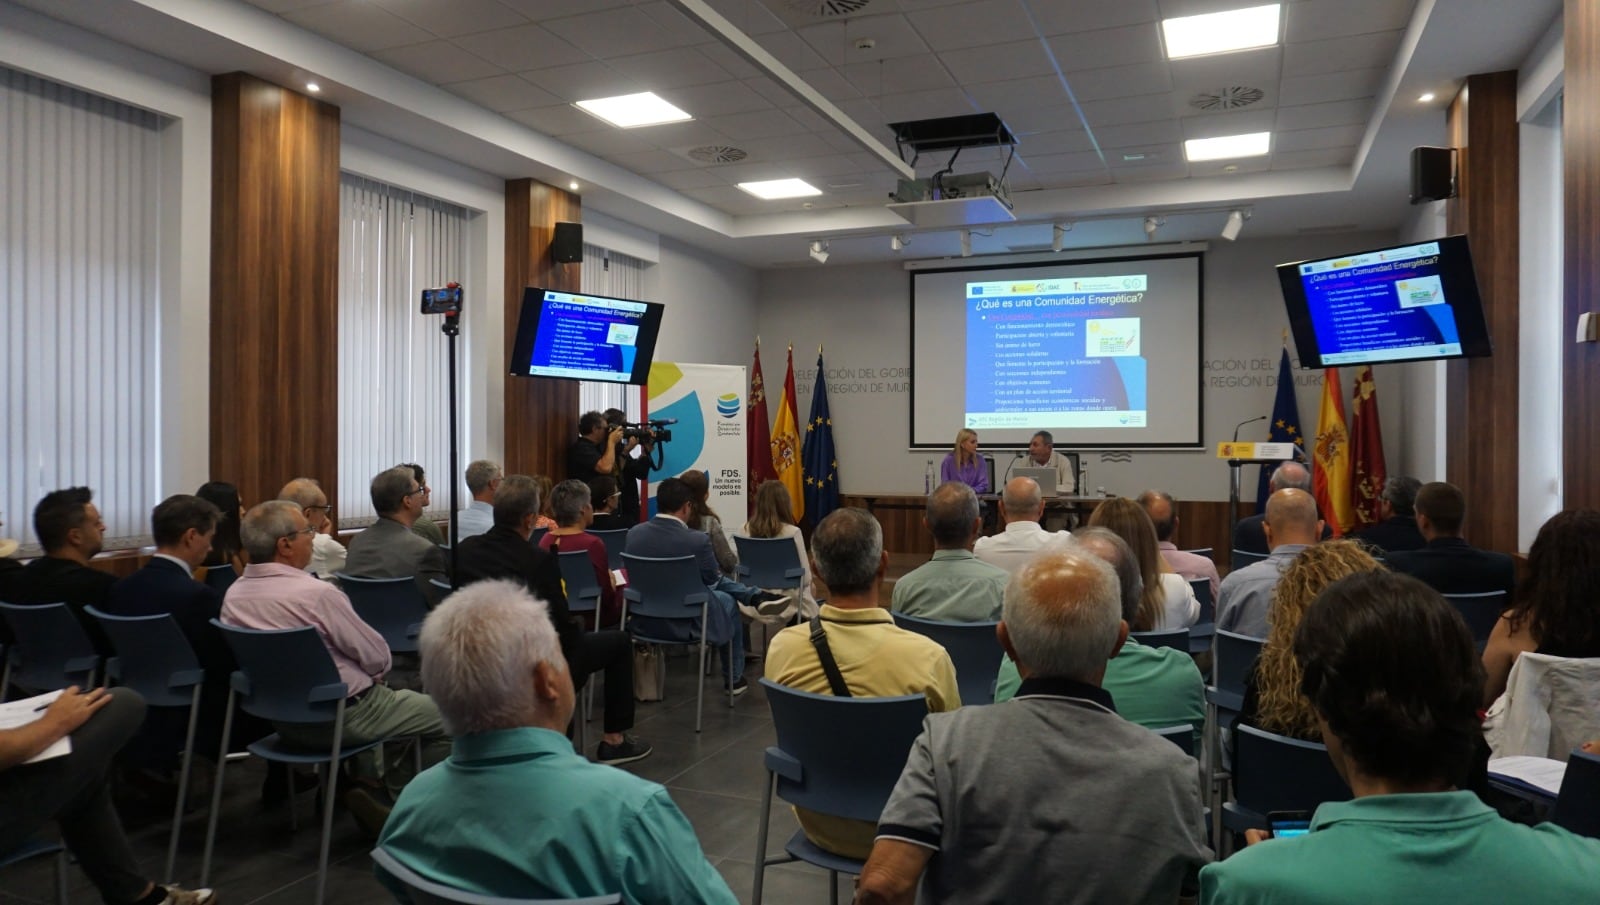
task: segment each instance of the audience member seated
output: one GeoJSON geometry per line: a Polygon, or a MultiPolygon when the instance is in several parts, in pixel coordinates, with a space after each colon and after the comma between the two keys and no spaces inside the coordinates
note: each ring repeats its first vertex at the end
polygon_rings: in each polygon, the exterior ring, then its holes
{"type": "Polygon", "coordinates": [[[1482,656],[1487,676],[1482,704],[1486,707],[1504,692],[1512,666],[1523,651],[1565,658],[1600,658],[1600,513],[1593,510],[1568,510],[1551,517],[1540,529],[1529,551],[1526,572],[1512,606],[1495,625],[1482,656]]]}
{"type": "MultiPolygon", "coordinates": [[[[1204,680],[1192,657],[1182,650],[1161,646],[1146,646],[1131,636],[1107,666],[1101,686],[1112,697],[1119,715],[1129,721],[1153,730],[1186,724],[1195,726],[1197,740],[1205,719],[1204,680]]],[[[1123,622],[1135,620],[1143,598],[1143,582],[1136,557],[1123,538],[1102,527],[1085,527],[1072,536],[1080,548],[1108,562],[1118,577],[1123,622]]],[[[1002,702],[1015,697],[1022,681],[1015,662],[1008,656],[1003,658],[996,685],[995,702],[1002,702]]]]}
{"type": "Polygon", "coordinates": [[[914,569],[894,583],[891,606],[894,611],[925,618],[959,622],[998,621],[1009,575],[1004,570],[977,559],[971,549],[981,530],[978,499],[969,486],[959,482],[946,482],[936,489],[927,499],[924,523],[934,539],[936,549],[930,561],[914,569]]]}
{"type": "MultiPolygon", "coordinates": [[[[35,533],[45,554],[27,564],[11,579],[5,602],[20,605],[43,605],[65,603],[81,623],[96,649],[103,656],[111,656],[115,651],[96,621],[84,612],[86,606],[102,607],[116,579],[112,574],[92,568],[89,563],[102,549],[105,526],[95,505],[90,487],[75,487],[48,493],[36,506],[34,512],[35,533]]],[[[10,641],[8,629],[3,640],[10,641]]]]}
{"type": "MultiPolygon", "coordinates": [[[[427,879],[484,896],[524,899],[589,897],[620,893],[626,902],[733,904],[736,899],[702,852],[693,829],[663,787],[621,771],[593,765],[576,754],[563,732],[575,713],[575,687],[546,606],[514,581],[487,581],[458,591],[427,617],[420,638],[424,679],[456,741],[449,759],[412,782],[401,795],[378,843],[401,863],[427,879]]],[[[404,889],[390,889],[403,901],[404,889]]]]}
{"type": "Polygon", "coordinates": [[[1319,806],[1304,837],[1262,841],[1261,831],[1249,830],[1252,846],[1201,872],[1201,902],[1210,905],[1270,902],[1574,903],[1600,901],[1600,841],[1578,837],[1547,823],[1533,828],[1506,821],[1461,785],[1472,764],[1479,739],[1483,674],[1468,626],[1446,601],[1414,578],[1373,571],[1344,578],[1323,591],[1307,610],[1295,635],[1293,653],[1302,670],[1301,689],[1313,707],[1329,757],[1354,794],[1354,800],[1319,806]]]}
{"type": "MultiPolygon", "coordinates": [[[[567,480],[552,489],[551,509],[555,514],[557,526],[541,537],[540,548],[552,554],[578,552],[586,554],[601,592],[599,607],[600,625],[617,626],[621,618],[622,602],[613,582],[604,541],[586,531],[593,516],[589,488],[580,481],[567,480]]],[[[593,617],[585,615],[586,624],[592,629],[593,617]]]]}
{"type": "Polygon", "coordinates": [[[1176,500],[1164,490],[1147,490],[1136,499],[1150,518],[1155,530],[1160,554],[1173,571],[1188,581],[1209,580],[1213,602],[1219,591],[1220,577],[1214,561],[1209,557],[1179,549],[1174,542],[1180,522],[1176,508],[1176,500]]]}
{"type": "Polygon", "coordinates": [[[690,470],[679,477],[691,491],[691,510],[684,522],[690,529],[706,533],[712,542],[713,552],[720,570],[726,575],[737,575],[738,554],[724,532],[720,519],[709,505],[709,480],[704,470],[690,470]]]}
{"type": "Polygon", "coordinates": [[[443,593],[431,581],[447,582],[446,559],[443,549],[410,530],[424,515],[425,487],[416,480],[411,466],[401,465],[379,473],[370,483],[370,497],[379,519],[350,539],[345,569],[348,575],[370,578],[393,578],[412,577],[431,606],[437,603],[443,593]]]}
{"type": "Polygon", "coordinates": [[[293,502],[299,505],[308,522],[317,531],[313,536],[313,555],[306,571],[325,580],[332,580],[337,573],[345,570],[348,549],[334,537],[337,529],[331,515],[333,508],[319,482],[311,478],[297,478],[289,482],[280,490],[279,499],[293,502]]]}
{"type": "MultiPolygon", "coordinates": [[[[882,528],[873,516],[860,508],[841,508],[829,514],[813,533],[812,548],[816,568],[831,593],[813,621],[785,628],[771,640],[764,674],[771,681],[813,694],[838,694],[819,652],[824,644],[837,664],[838,680],[852,697],[890,697],[923,693],[931,713],[952,710],[961,705],[955,670],[947,651],[934,641],[896,626],[890,614],[879,606],[879,592],[888,558],[882,547],[882,528]],[[826,640],[814,643],[811,632],[819,625],[826,640]]],[[[872,850],[875,825],[796,808],[796,815],[808,838],[821,848],[850,858],[865,859],[872,850]]],[[[950,481],[943,487],[958,486],[973,496],[967,486],[950,481]]]]}
{"type": "Polygon", "coordinates": [[[1193,888],[1197,869],[1211,859],[1203,825],[1196,761],[1165,739],[1123,719],[1099,682],[1127,637],[1118,578],[1109,564],[1071,544],[1048,548],[1020,569],[1007,591],[999,639],[1024,678],[1018,697],[1004,703],[930,715],[880,819],[877,839],[859,882],[858,903],[1076,903],[1171,903],[1193,888]]]}
{"type": "Polygon", "coordinates": [[[1268,633],[1267,617],[1273,592],[1284,570],[1301,551],[1317,541],[1324,524],[1317,516],[1315,501],[1310,493],[1293,487],[1275,492],[1267,503],[1265,530],[1272,551],[1268,558],[1232,572],[1223,580],[1216,606],[1218,629],[1255,638],[1265,638],[1268,633]]]}
{"type": "Polygon", "coordinates": [[[1332,540],[1308,547],[1285,568],[1272,594],[1267,620],[1269,629],[1260,655],[1248,673],[1238,722],[1278,734],[1318,742],[1321,737],[1312,703],[1300,692],[1302,671],[1293,651],[1293,639],[1307,608],[1321,591],[1338,579],[1358,573],[1381,571],[1384,567],[1359,544],[1350,540],[1332,540]]]}
{"type": "MultiPolygon", "coordinates": [[[[1232,547],[1245,552],[1264,555],[1270,553],[1270,549],[1264,530],[1266,516],[1264,512],[1239,520],[1234,531],[1232,547]]],[[[1312,476],[1307,466],[1297,462],[1290,461],[1283,463],[1276,468],[1269,479],[1270,494],[1285,489],[1299,489],[1309,494],[1313,492],[1312,476]]],[[[1324,540],[1332,536],[1331,527],[1325,523],[1318,538],[1324,540]]]]}
{"type": "Polygon", "coordinates": [[[1427,544],[1419,529],[1415,514],[1415,501],[1421,484],[1415,477],[1395,476],[1387,479],[1379,501],[1380,521],[1353,533],[1353,537],[1386,553],[1421,549],[1427,544]]]}
{"type": "Polygon", "coordinates": [[[1412,575],[1442,594],[1505,591],[1509,602],[1515,590],[1515,568],[1510,555],[1473,548],[1462,538],[1462,530],[1466,512],[1464,494],[1454,485],[1442,482],[1432,482],[1421,487],[1414,498],[1416,524],[1427,545],[1420,549],[1395,553],[1384,558],[1393,571],[1412,575]]]}
{"type": "Polygon", "coordinates": [[[757,488],[753,514],[740,531],[744,536],[761,539],[792,538],[795,544],[802,575],[798,593],[788,590],[780,591],[793,599],[795,603],[769,619],[781,619],[785,622],[796,613],[807,620],[818,612],[818,604],[815,598],[812,570],[803,535],[793,514],[791,499],[786,486],[777,480],[767,480],[757,488]]]}
{"type": "Polygon", "coordinates": [[[456,513],[456,530],[457,542],[485,533],[493,526],[493,500],[504,476],[501,466],[491,460],[481,459],[470,462],[465,471],[465,482],[472,497],[466,508],[456,513]]]}
{"type": "Polygon", "coordinates": [[[1005,526],[1003,531],[995,535],[979,538],[974,544],[974,554],[979,559],[1013,574],[1038,550],[1054,539],[1071,536],[1066,531],[1048,532],[1039,524],[1045,508],[1039,485],[1030,477],[1017,477],[1007,482],[999,502],[1000,517],[1005,526]]]}
{"type": "Polygon", "coordinates": [[[602,475],[588,482],[591,493],[591,503],[595,512],[595,517],[589,529],[597,531],[624,530],[631,527],[638,520],[625,518],[616,511],[621,494],[615,479],[607,475],[602,475]]]}
{"type": "Polygon", "coordinates": [[[425,513],[431,505],[431,486],[427,483],[425,472],[422,466],[412,463],[405,463],[404,467],[409,468],[416,482],[422,490],[418,501],[420,512],[418,518],[410,526],[411,531],[436,546],[446,545],[444,534],[433,519],[425,513]]]}
{"type": "MultiPolygon", "coordinates": [[[[344,592],[304,571],[311,557],[313,529],[295,503],[280,500],[261,503],[247,512],[240,531],[250,563],[225,594],[221,622],[250,629],[274,630],[308,626],[315,628],[329,652],[349,695],[344,712],[343,743],[352,746],[394,737],[383,749],[388,763],[381,765],[383,785],[392,797],[414,776],[413,739],[421,737],[424,765],[436,763],[449,753],[449,742],[435,705],[427,695],[414,691],[392,689],[383,681],[391,666],[390,650],[381,635],[358,617],[344,592]]],[[[365,831],[375,836],[388,813],[389,798],[368,780],[343,787],[344,802],[365,831]]],[[[278,723],[274,726],[286,742],[325,752],[332,743],[333,724],[278,723]]]]}
{"type": "Polygon", "coordinates": [[[1189,583],[1174,571],[1160,554],[1153,524],[1143,508],[1131,500],[1117,496],[1098,505],[1088,520],[1089,526],[1107,528],[1127,542],[1137,558],[1144,587],[1144,597],[1137,618],[1129,627],[1135,631],[1171,630],[1190,627],[1198,621],[1200,606],[1189,583]]]}
{"type": "Polygon", "coordinates": [[[457,549],[458,588],[485,580],[508,579],[518,581],[539,599],[545,601],[575,682],[581,687],[593,673],[604,672],[604,733],[595,758],[605,764],[621,764],[641,759],[651,754],[651,746],[626,734],[634,725],[633,670],[632,647],[627,632],[616,630],[584,632],[568,608],[558,564],[553,555],[529,543],[540,506],[538,484],[530,476],[512,475],[503,479],[494,502],[494,526],[484,534],[464,540],[457,549]]]}
{"type": "Polygon", "coordinates": [[[119,905],[211,905],[219,900],[212,889],[187,890],[176,886],[157,886],[142,872],[111,802],[106,776],[113,758],[140,725],[146,710],[143,699],[130,690],[97,688],[81,694],[71,685],[34,722],[0,731],[0,854],[11,852],[51,822],[58,824],[62,840],[105,903],[119,905]],[[30,764],[25,762],[70,735],[71,753],[30,764]]]}
{"type": "Polygon", "coordinates": [[[231,567],[236,575],[241,573],[246,563],[240,533],[240,522],[246,511],[237,488],[232,482],[210,481],[201,486],[196,492],[196,496],[216,506],[221,514],[211,549],[202,565],[208,568],[219,566],[231,567]]]}
{"type": "Polygon", "coordinates": [[[542,507],[536,514],[534,528],[549,530],[557,526],[550,508],[550,500],[554,485],[553,481],[550,477],[543,475],[533,475],[532,480],[542,507]]]}
{"type": "MultiPolygon", "coordinates": [[[[780,612],[789,605],[786,596],[766,593],[734,581],[723,574],[714,554],[711,538],[705,533],[691,529],[686,525],[694,506],[692,490],[680,478],[667,478],[656,487],[657,515],[648,521],[629,528],[624,552],[632,555],[653,558],[694,557],[702,581],[710,591],[710,604],[707,609],[706,643],[716,645],[722,659],[721,679],[727,687],[731,669],[733,694],[741,695],[749,688],[743,677],[744,649],[741,620],[736,602],[755,607],[759,613],[780,612]]],[[[671,626],[649,626],[667,633],[677,630],[671,626]]]]}

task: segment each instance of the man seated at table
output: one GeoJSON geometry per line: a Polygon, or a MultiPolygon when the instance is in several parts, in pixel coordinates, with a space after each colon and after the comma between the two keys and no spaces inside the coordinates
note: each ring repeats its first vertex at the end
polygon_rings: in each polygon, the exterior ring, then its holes
{"type": "MultiPolygon", "coordinates": [[[[35,532],[45,553],[12,575],[5,602],[17,605],[45,605],[64,603],[81,624],[100,656],[113,656],[115,651],[99,624],[84,611],[87,606],[101,607],[117,578],[110,573],[90,567],[89,562],[102,551],[105,527],[89,487],[74,487],[47,493],[34,508],[35,532]]],[[[0,641],[11,641],[8,627],[0,621],[0,641]]]]}
{"type": "Polygon", "coordinates": [[[1006,484],[1000,502],[1000,515],[1006,527],[1000,534],[979,538],[974,544],[974,554],[979,559],[1013,574],[1036,552],[1052,540],[1071,536],[1066,531],[1054,532],[1045,530],[1039,523],[1045,508],[1039,483],[1028,477],[1016,477],[1006,484]]]}
{"type": "Polygon", "coordinates": [[[937,487],[927,500],[924,524],[933,537],[936,549],[930,561],[916,568],[894,583],[891,606],[894,611],[923,618],[962,622],[998,621],[1008,575],[1005,571],[977,559],[971,549],[981,529],[977,496],[968,485],[958,482],[947,482],[937,487]]]}
{"type": "MultiPolygon", "coordinates": [[[[732,904],[736,899],[702,852],[692,827],[661,785],[591,763],[575,753],[564,732],[575,711],[575,688],[545,601],[534,598],[519,582],[497,580],[476,583],[457,592],[426,618],[419,640],[423,677],[456,741],[448,761],[418,777],[400,796],[378,845],[423,878],[484,896],[562,900],[620,894],[625,902],[732,904]]],[[[385,879],[397,898],[406,890],[385,879]]]]}

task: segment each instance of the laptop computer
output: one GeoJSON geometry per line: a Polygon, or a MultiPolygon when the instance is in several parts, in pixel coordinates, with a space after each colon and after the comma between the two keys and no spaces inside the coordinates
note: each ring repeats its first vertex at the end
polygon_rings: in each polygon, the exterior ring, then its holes
{"type": "Polygon", "coordinates": [[[1026,477],[1034,479],[1040,488],[1042,496],[1048,497],[1057,495],[1057,473],[1055,467],[1031,467],[1026,466],[1013,468],[1011,472],[1012,477],[1026,477]]]}

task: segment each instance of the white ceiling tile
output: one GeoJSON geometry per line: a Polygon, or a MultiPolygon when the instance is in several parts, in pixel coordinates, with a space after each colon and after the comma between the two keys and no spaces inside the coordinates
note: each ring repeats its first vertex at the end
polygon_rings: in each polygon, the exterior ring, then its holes
{"type": "Polygon", "coordinates": [[[650,2],[640,2],[637,7],[652,21],[652,26],[664,39],[672,41],[675,46],[688,46],[701,43],[716,36],[696,21],[678,10],[672,3],[661,0],[650,2]]]}
{"type": "Polygon", "coordinates": [[[1402,29],[1409,23],[1415,0],[1302,0],[1285,6],[1285,33],[1287,42],[1297,42],[1402,29]]]}
{"type": "Polygon", "coordinates": [[[275,14],[280,14],[314,6],[325,5],[332,0],[246,0],[252,5],[275,14]]]}
{"type": "Polygon", "coordinates": [[[887,128],[889,119],[874,101],[862,99],[836,101],[836,106],[859,125],[876,135],[889,137],[892,145],[893,132],[887,128]]]}
{"type": "Polygon", "coordinates": [[[853,17],[802,27],[795,32],[828,64],[838,66],[882,59],[925,54],[929,51],[927,44],[903,15],[889,15],[853,17]],[[858,48],[856,43],[871,40],[871,48],[858,48]]]}
{"type": "Polygon", "coordinates": [[[1176,143],[1128,147],[1106,148],[1104,153],[1110,165],[1119,169],[1166,166],[1174,162],[1185,163],[1185,159],[1180,146],[1176,143]]]}
{"type": "Polygon", "coordinates": [[[704,117],[707,124],[730,136],[740,140],[748,140],[800,134],[810,131],[781,110],[759,110],[743,113],[704,117]]]}
{"type": "Polygon", "coordinates": [[[690,34],[686,40],[682,35],[674,36],[670,29],[664,29],[641,7],[623,7],[546,21],[544,27],[598,59],[606,59],[667,49],[674,47],[704,42],[704,34],[690,34]]]}
{"type": "Polygon", "coordinates": [[[598,60],[583,63],[535,70],[519,74],[536,85],[569,102],[622,95],[646,91],[650,87],[617,72],[598,60]]]}
{"type": "Polygon", "coordinates": [[[731,185],[739,182],[760,181],[798,176],[794,168],[796,162],[765,160],[767,161],[748,160],[738,163],[718,166],[715,172],[731,185]]]}
{"type": "Polygon", "coordinates": [[[607,61],[612,68],[655,90],[727,81],[733,76],[695,48],[686,47],[615,58],[607,61]]]}
{"type": "Polygon", "coordinates": [[[956,88],[947,88],[890,95],[878,99],[878,107],[888,123],[912,120],[962,115],[979,111],[964,92],[956,88]]]}
{"type": "Polygon", "coordinates": [[[1032,142],[1036,135],[1062,129],[1081,129],[1081,123],[1077,108],[1068,102],[1051,105],[1040,104],[1030,105],[1008,105],[1002,119],[1011,131],[1026,145],[1032,142]]]}
{"type": "Polygon", "coordinates": [[[955,82],[932,54],[845,65],[837,70],[864,96],[872,97],[954,86],[955,82]]]}
{"type": "Polygon", "coordinates": [[[1299,106],[1283,106],[1278,109],[1275,128],[1279,130],[1295,130],[1320,127],[1366,123],[1372,114],[1374,102],[1369,98],[1299,106]]]}
{"type": "Polygon", "coordinates": [[[1249,86],[1269,90],[1275,87],[1281,77],[1282,65],[1282,48],[1274,46],[1257,50],[1176,60],[1170,63],[1174,91],[1186,98],[1191,94],[1203,91],[1215,91],[1228,86],[1249,86]]]}
{"type": "Polygon", "coordinates": [[[1043,34],[1050,35],[1102,29],[1146,23],[1155,28],[1160,16],[1154,0],[1114,0],[1114,2],[1032,2],[1031,8],[1043,34]]]}
{"type": "Polygon", "coordinates": [[[760,3],[749,0],[709,0],[709,5],[743,33],[751,36],[784,30],[788,27],[760,3]]]}
{"type": "Polygon", "coordinates": [[[801,79],[824,97],[834,102],[861,97],[861,92],[835,68],[823,68],[804,71],[797,74],[801,79]]]}
{"type": "Polygon", "coordinates": [[[373,52],[372,57],[398,70],[435,85],[482,78],[504,73],[498,67],[478,57],[460,52],[459,48],[447,41],[441,39],[420,44],[373,52]]]}
{"type": "Polygon", "coordinates": [[[1078,127],[1075,121],[1070,123],[1063,123],[1063,128],[1057,130],[1030,135],[1019,140],[1018,155],[1031,156],[1090,150],[1095,146],[1087,132],[1078,127]]]}
{"type": "Polygon", "coordinates": [[[789,136],[754,139],[745,139],[735,136],[738,146],[749,152],[752,160],[786,160],[798,162],[805,158],[835,155],[835,150],[820,137],[811,135],[789,135],[789,136]]]}
{"type": "Polygon", "coordinates": [[[1111,67],[1074,73],[1068,79],[1074,94],[1080,102],[1084,102],[1145,95],[1172,90],[1172,78],[1167,64],[1163,62],[1111,67]]]}
{"type": "Polygon", "coordinates": [[[1163,120],[1099,128],[1094,130],[1094,136],[1102,147],[1119,147],[1177,142],[1183,138],[1183,129],[1176,119],[1163,120]]]}
{"type": "Polygon", "coordinates": [[[1033,37],[1034,33],[1028,17],[1020,13],[1015,0],[976,0],[972,2],[907,13],[907,17],[916,30],[933,50],[937,51],[1011,42],[1033,37]]]}
{"type": "Polygon", "coordinates": [[[529,21],[526,17],[495,0],[373,0],[382,7],[408,21],[442,37],[450,37],[522,25],[529,21]]]}
{"type": "Polygon", "coordinates": [[[776,106],[784,107],[798,103],[798,99],[785,88],[770,78],[762,77],[743,80],[746,85],[776,106]]]}
{"type": "Polygon", "coordinates": [[[651,142],[654,147],[668,149],[701,145],[735,145],[733,139],[701,121],[693,120],[638,128],[629,131],[639,133],[642,138],[651,142]]]}
{"type": "Polygon", "coordinates": [[[609,155],[611,160],[621,166],[635,173],[650,175],[655,179],[666,173],[692,169],[697,165],[692,161],[669,151],[653,148],[645,150],[609,155]]]}
{"type": "Polygon", "coordinates": [[[1348,146],[1360,144],[1365,132],[1365,125],[1348,125],[1311,129],[1287,131],[1275,135],[1273,141],[1273,149],[1275,153],[1348,146]]]}
{"type": "Polygon", "coordinates": [[[540,108],[507,112],[507,117],[546,135],[563,136],[575,133],[594,131],[598,128],[609,128],[592,116],[568,104],[561,104],[540,108]]]}
{"type": "Polygon", "coordinates": [[[762,77],[764,73],[725,45],[719,42],[710,42],[695,46],[697,50],[733,77],[743,79],[750,79],[762,77]]]}
{"type": "Polygon", "coordinates": [[[1112,184],[1114,180],[1112,173],[1109,169],[1100,171],[1083,171],[1066,175],[1056,176],[1041,180],[1043,189],[1053,189],[1091,186],[1112,184]]]}
{"type": "Polygon", "coordinates": [[[446,90],[475,102],[491,110],[500,111],[518,110],[555,105],[561,102],[559,98],[516,76],[503,75],[444,85],[446,90]]]}
{"type": "Polygon", "coordinates": [[[465,36],[453,39],[455,44],[468,52],[513,72],[576,64],[591,61],[587,54],[535,24],[519,27],[465,36]]]}
{"type": "Polygon", "coordinates": [[[715,174],[715,167],[701,165],[703,168],[688,169],[656,173],[651,177],[656,181],[676,190],[695,189],[726,185],[726,181],[715,174]]]}
{"type": "MultiPolygon", "coordinates": [[[[821,179],[834,178],[844,181],[858,181],[863,179],[862,161],[850,155],[840,154],[830,154],[793,162],[796,166],[803,167],[805,172],[821,179]]],[[[890,178],[892,186],[892,177],[885,168],[879,170],[890,178]]]]}
{"type": "Polygon", "coordinates": [[[580,133],[562,137],[563,141],[583,150],[602,156],[637,152],[652,149],[654,144],[638,133],[643,130],[637,129],[620,129],[610,128],[599,131],[580,133]]]}
{"type": "Polygon", "coordinates": [[[1244,110],[1182,118],[1182,138],[1192,139],[1273,131],[1276,119],[1276,110],[1272,108],[1260,109],[1253,107],[1244,110]]]}
{"type": "Polygon", "coordinates": [[[810,47],[806,42],[793,32],[785,31],[762,35],[756,38],[757,43],[791,71],[799,72],[823,68],[828,63],[810,47]]]}
{"type": "Polygon", "coordinates": [[[560,18],[615,7],[625,6],[630,0],[499,0],[504,4],[522,13],[535,21],[560,18]]]}
{"type": "Polygon", "coordinates": [[[1085,118],[1091,127],[1111,126],[1162,119],[1173,116],[1174,99],[1168,92],[1102,101],[1086,101],[1079,105],[1085,118]]]}
{"type": "MultiPolygon", "coordinates": [[[[1270,155],[1261,157],[1195,162],[1189,164],[1189,174],[1191,178],[1225,178],[1249,173],[1264,172],[1274,168],[1270,155]]],[[[1221,228],[1223,220],[1222,214],[1217,216],[1217,229],[1221,228]]]]}
{"type": "MultiPolygon", "coordinates": [[[[859,150],[860,146],[855,140],[842,132],[834,131],[823,131],[818,134],[837,151],[848,153],[859,150]]],[[[888,142],[892,148],[892,136],[888,142]]]]}
{"type": "MultiPolygon", "coordinates": [[[[783,112],[799,126],[802,131],[825,134],[836,133],[838,129],[832,122],[808,107],[798,106],[789,106],[784,108],[783,112]]],[[[789,102],[793,104],[793,97],[789,102]]]]}
{"type": "Polygon", "coordinates": [[[658,91],[660,95],[675,105],[696,117],[706,117],[745,112],[772,109],[770,102],[740,81],[730,80],[712,84],[681,87],[658,91]]]}
{"type": "Polygon", "coordinates": [[[1277,170],[1346,165],[1353,161],[1358,148],[1353,146],[1323,148],[1295,151],[1279,151],[1272,155],[1272,169],[1277,170]]]}
{"type": "Polygon", "coordinates": [[[1370,97],[1374,96],[1381,87],[1385,73],[1383,69],[1355,69],[1343,71],[1283,79],[1279,103],[1285,105],[1311,104],[1370,97]]]}
{"type": "Polygon", "coordinates": [[[1070,33],[1049,38],[1048,42],[1062,70],[1070,73],[1087,69],[1160,61],[1163,55],[1157,29],[1151,23],[1114,28],[1070,33]]]}
{"type": "Polygon", "coordinates": [[[1394,61],[1403,32],[1393,31],[1288,44],[1284,49],[1284,75],[1289,76],[1305,76],[1354,69],[1388,69],[1394,61]]]}
{"type": "Polygon", "coordinates": [[[339,0],[329,4],[292,11],[282,16],[287,20],[356,50],[366,52],[426,42],[435,36],[367,0],[339,0]]]}
{"type": "Polygon", "coordinates": [[[1070,98],[1058,77],[1053,75],[1016,79],[1006,81],[966,85],[966,92],[980,109],[999,113],[1010,124],[1010,112],[1070,103],[1070,98]]]}
{"type": "Polygon", "coordinates": [[[960,84],[972,84],[995,82],[1054,74],[1054,69],[1043,45],[1036,39],[1031,39],[1003,44],[947,51],[938,56],[960,84]]]}
{"type": "Polygon", "coordinates": [[[1155,182],[1182,179],[1188,176],[1187,163],[1167,161],[1147,166],[1128,166],[1112,169],[1112,180],[1118,184],[1155,182]]]}
{"type": "Polygon", "coordinates": [[[1023,159],[1027,170],[1037,174],[1054,174],[1064,172],[1104,169],[1107,163],[1100,154],[1092,151],[1077,152],[1034,156],[1023,159]]]}

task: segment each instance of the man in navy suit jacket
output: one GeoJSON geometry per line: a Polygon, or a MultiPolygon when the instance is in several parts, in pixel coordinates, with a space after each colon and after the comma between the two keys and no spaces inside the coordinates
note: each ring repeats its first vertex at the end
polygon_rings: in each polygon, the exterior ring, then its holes
{"type": "Polygon", "coordinates": [[[1515,568],[1510,555],[1473,548],[1460,536],[1465,513],[1464,495],[1459,488],[1442,481],[1422,485],[1415,498],[1415,515],[1419,530],[1427,543],[1423,549],[1389,554],[1386,558],[1391,569],[1418,578],[1442,594],[1505,591],[1508,608],[1514,591],[1515,568]]]}

